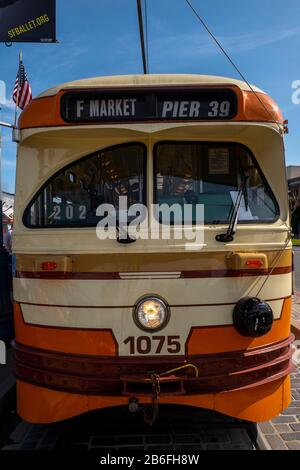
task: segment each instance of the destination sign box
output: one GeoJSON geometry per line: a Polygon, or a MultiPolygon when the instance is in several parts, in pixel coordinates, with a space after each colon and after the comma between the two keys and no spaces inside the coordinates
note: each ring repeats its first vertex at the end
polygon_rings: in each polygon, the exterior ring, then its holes
{"type": "Polygon", "coordinates": [[[232,89],[202,88],[203,89],[160,91],[131,90],[117,91],[66,92],[63,96],[61,102],[61,116],[67,122],[87,123],[92,122],[123,122],[142,121],[205,120],[219,120],[232,119],[237,113],[237,96],[232,89]]]}

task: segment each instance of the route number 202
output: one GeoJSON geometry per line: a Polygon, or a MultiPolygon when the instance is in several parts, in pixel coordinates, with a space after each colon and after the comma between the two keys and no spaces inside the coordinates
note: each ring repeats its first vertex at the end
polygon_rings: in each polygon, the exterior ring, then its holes
{"type": "Polygon", "coordinates": [[[180,336],[151,336],[153,337],[145,336],[141,336],[137,337],[131,336],[124,340],[125,345],[129,344],[129,348],[130,354],[151,354],[160,354],[164,346],[165,346],[168,353],[173,354],[178,354],[181,348],[180,341],[180,336]]]}

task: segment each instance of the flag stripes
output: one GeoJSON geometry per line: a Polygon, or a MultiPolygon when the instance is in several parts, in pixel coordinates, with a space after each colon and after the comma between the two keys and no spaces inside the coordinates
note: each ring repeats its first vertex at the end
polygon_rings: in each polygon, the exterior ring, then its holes
{"type": "Polygon", "coordinates": [[[32,92],[22,60],[20,60],[19,67],[15,83],[13,94],[13,99],[19,108],[23,110],[27,104],[29,104],[32,99],[32,92]]]}

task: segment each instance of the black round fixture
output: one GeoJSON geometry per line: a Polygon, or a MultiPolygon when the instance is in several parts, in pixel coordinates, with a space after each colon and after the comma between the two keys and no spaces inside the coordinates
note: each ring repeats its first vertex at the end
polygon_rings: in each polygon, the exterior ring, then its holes
{"type": "Polygon", "coordinates": [[[235,306],[233,313],[233,320],[235,328],[242,336],[259,337],[265,335],[271,330],[273,322],[273,313],[269,303],[254,297],[245,297],[240,299],[235,306]]]}

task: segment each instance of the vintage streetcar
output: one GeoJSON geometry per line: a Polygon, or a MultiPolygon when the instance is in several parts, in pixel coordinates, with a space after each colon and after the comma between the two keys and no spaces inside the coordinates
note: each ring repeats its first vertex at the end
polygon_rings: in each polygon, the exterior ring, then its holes
{"type": "Polygon", "coordinates": [[[17,257],[14,278],[15,351],[18,413],[27,421],[38,423],[56,422],[94,409],[124,405],[132,411],[143,409],[151,422],[159,404],[185,405],[210,409],[241,419],[263,422],[280,413],[290,403],[291,341],[290,327],[292,282],[292,260],[283,135],[285,126],[280,110],[274,101],[260,89],[235,79],[196,75],[146,75],[101,77],[67,83],[44,92],[30,103],[20,115],[13,250],[17,257]],[[158,230],[155,237],[132,237],[125,225],[107,223],[106,230],[111,236],[99,238],[96,230],[104,215],[98,208],[104,205],[118,211],[121,196],[126,197],[128,213],[136,204],[150,209],[141,221],[151,224],[155,220],[158,230]],[[183,225],[183,218],[171,213],[173,204],[178,208],[191,207],[182,238],[176,237],[174,232],[183,225]],[[161,228],[167,225],[163,215],[150,210],[154,205],[170,209],[170,238],[161,236],[161,228]],[[195,207],[204,207],[202,220],[196,217],[195,207]],[[196,236],[196,243],[190,242],[193,232],[196,236]]]}

